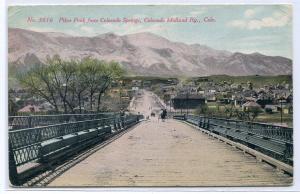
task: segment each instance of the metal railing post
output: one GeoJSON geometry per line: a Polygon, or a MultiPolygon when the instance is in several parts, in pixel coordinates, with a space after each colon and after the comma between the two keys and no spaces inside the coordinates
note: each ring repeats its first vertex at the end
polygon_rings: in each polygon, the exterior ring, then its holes
{"type": "Polygon", "coordinates": [[[10,142],[10,139],[9,142],[9,179],[10,181],[13,185],[18,186],[20,185],[20,183],[17,171],[16,163],[13,152],[12,146],[10,142]]]}
{"type": "Polygon", "coordinates": [[[28,118],[28,128],[31,128],[32,126],[32,116],[31,114],[28,118]]]}

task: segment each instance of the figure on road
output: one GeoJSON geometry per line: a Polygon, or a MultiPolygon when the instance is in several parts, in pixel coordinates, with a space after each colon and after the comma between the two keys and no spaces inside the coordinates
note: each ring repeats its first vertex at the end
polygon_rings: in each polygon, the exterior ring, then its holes
{"type": "Polygon", "coordinates": [[[166,109],[162,109],[161,116],[162,121],[164,121],[167,115],[167,110],[166,109]]]}
{"type": "Polygon", "coordinates": [[[125,112],[123,108],[121,108],[120,111],[120,117],[122,124],[124,122],[125,112]]]}

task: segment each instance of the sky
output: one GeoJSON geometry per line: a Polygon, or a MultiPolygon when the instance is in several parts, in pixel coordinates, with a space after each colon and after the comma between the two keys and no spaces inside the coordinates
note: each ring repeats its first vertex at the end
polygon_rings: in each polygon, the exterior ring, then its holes
{"type": "Polygon", "coordinates": [[[8,27],[15,28],[19,28],[43,32],[60,32],[75,36],[94,36],[105,33],[110,32],[120,35],[130,34],[142,32],[151,32],[164,37],[172,41],[204,45],[221,50],[227,50],[233,52],[251,53],[258,52],[266,55],[287,57],[292,59],[292,43],[293,39],[292,34],[292,6],[288,5],[148,5],[150,6],[142,5],[91,5],[73,6],[69,5],[61,6],[11,6],[8,10],[8,27]],[[144,22],[145,18],[161,19],[176,18],[195,18],[201,22],[196,23],[190,22],[144,22]],[[123,21],[124,18],[131,19],[139,19],[141,23],[125,22],[99,22],[101,18],[119,19],[123,21]],[[98,22],[90,23],[74,22],[74,18],[98,19],[98,22]],[[62,17],[73,20],[67,23],[58,22],[62,17]],[[50,18],[53,22],[43,22],[37,21],[41,18],[50,18]],[[29,22],[28,18],[34,18],[37,22],[29,22]],[[209,23],[206,18],[210,18],[209,23]]]}

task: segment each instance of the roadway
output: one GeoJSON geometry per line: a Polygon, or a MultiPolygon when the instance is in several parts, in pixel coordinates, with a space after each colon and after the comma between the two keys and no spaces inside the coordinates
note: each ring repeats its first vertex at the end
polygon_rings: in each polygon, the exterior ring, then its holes
{"type": "Polygon", "coordinates": [[[140,113],[146,116],[150,116],[151,112],[155,112],[157,116],[160,113],[161,109],[166,107],[166,105],[153,93],[149,91],[145,90],[140,90],[138,93],[141,95],[136,95],[133,99],[133,100],[130,104],[129,108],[128,108],[130,112],[135,113],[140,113]]]}
{"type": "MultiPolygon", "coordinates": [[[[286,186],[292,184],[292,177],[282,173],[265,163],[259,162],[253,157],[242,152],[233,147],[208,136],[189,126],[181,122],[170,119],[163,122],[155,117],[150,118],[150,119],[139,124],[116,140],[96,152],[64,173],[47,186],[286,186]]],[[[131,110],[135,111],[148,115],[154,110],[159,110],[161,107],[156,98],[151,92],[144,91],[135,100],[132,104],[131,110]]]]}

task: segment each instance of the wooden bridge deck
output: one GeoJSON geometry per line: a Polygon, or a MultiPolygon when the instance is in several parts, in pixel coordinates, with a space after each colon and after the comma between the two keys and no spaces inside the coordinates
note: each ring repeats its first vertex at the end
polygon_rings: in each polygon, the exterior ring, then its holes
{"type": "Polygon", "coordinates": [[[264,163],[257,162],[255,158],[240,151],[226,144],[206,135],[183,123],[173,120],[168,120],[165,122],[158,122],[157,118],[142,123],[118,139],[95,153],[63,174],[47,186],[286,186],[291,185],[293,180],[290,176],[277,171],[272,167],[264,163]]]}

